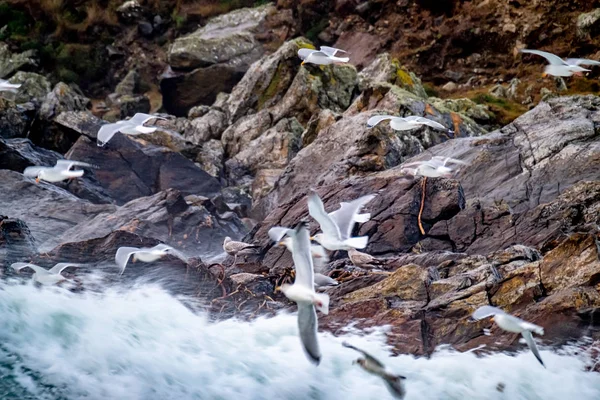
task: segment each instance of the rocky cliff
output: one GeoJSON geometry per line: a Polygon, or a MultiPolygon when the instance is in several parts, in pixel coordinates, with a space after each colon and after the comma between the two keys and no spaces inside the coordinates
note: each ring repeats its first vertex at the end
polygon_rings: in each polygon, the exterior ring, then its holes
{"type": "MultiPolygon", "coordinates": [[[[117,25],[130,27],[116,38],[132,43],[111,54],[118,77],[76,79],[82,86],[62,81],[35,51],[22,49],[11,24],[3,31],[8,44],[0,46],[0,76],[23,84],[15,99],[0,99],[0,264],[5,267],[16,261],[33,260],[44,266],[59,261],[87,262],[97,269],[114,270],[114,253],[119,246],[168,243],[192,257],[188,264],[168,258],[150,271],[169,276],[167,285],[175,291],[199,297],[215,316],[252,316],[293,306],[274,288],[290,275],[293,264],[289,253],[269,241],[267,231],[273,225],[292,226],[307,216],[306,194],[310,186],[318,191],[329,212],[341,203],[372,192],[378,195],[365,208],[373,218],[355,228],[355,233],[371,237],[366,251],[382,260],[382,273],[370,273],[352,265],[344,252],[333,253],[327,272],[341,283],[330,290],[331,314],[321,319],[322,328],[334,332],[352,322],[360,328],[390,324],[389,341],[399,353],[427,354],[443,343],[463,350],[485,344],[492,348],[515,348],[518,338],[510,334],[482,335],[489,322],[473,322],[468,315],[480,305],[494,304],[546,328],[544,343],[551,345],[598,334],[596,315],[600,302],[598,242],[600,98],[593,95],[558,96],[548,92],[540,103],[533,71],[543,66],[516,58],[511,49],[524,45],[557,51],[570,44],[560,55],[593,56],[595,20],[591,5],[510,2],[501,6],[490,0],[470,3],[404,2],[279,2],[196,20],[203,25],[195,30],[174,17],[168,22],[150,4],[131,2],[114,7],[117,25]],[[133,137],[118,134],[104,147],[95,146],[96,134],[102,123],[150,110],[161,112],[155,133],[133,137]],[[55,184],[37,183],[21,174],[30,165],[51,165],[62,156],[100,166],[77,180],[55,184]],[[437,178],[421,182],[402,173],[403,164],[437,155],[457,158],[469,163],[451,179],[437,178]],[[353,64],[325,66],[301,65],[296,51],[322,43],[335,44],[351,50],[353,64]],[[383,113],[424,116],[451,129],[452,134],[427,127],[405,132],[393,131],[386,123],[368,129],[368,117],[383,113]],[[232,258],[210,264],[226,235],[258,244],[261,250],[231,266],[232,258]],[[119,81],[110,94],[94,88],[94,83],[119,81]],[[430,83],[445,84],[452,80],[457,88],[433,93],[430,83]],[[510,85],[491,85],[517,77],[510,85]]],[[[125,272],[125,280],[150,273],[146,265],[134,265],[125,272]]],[[[55,37],[66,38],[76,27],[65,24],[55,37]]],[[[587,87],[573,78],[566,82],[573,91],[587,87]]],[[[9,12],[28,13],[7,1],[9,12]]],[[[110,18],[101,25],[110,31],[110,18]]]]}

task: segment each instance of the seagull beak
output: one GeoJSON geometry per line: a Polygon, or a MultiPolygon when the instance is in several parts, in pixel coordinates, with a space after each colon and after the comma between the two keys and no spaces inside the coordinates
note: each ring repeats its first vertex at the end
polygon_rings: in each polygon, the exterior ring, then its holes
{"type": "Polygon", "coordinates": [[[314,236],[310,236],[309,238],[311,241],[315,240],[314,236]]]}
{"type": "Polygon", "coordinates": [[[277,243],[279,244],[277,245],[281,246],[285,246],[285,243],[282,241],[281,241],[277,243]]]}
{"type": "Polygon", "coordinates": [[[493,316],[489,319],[493,322],[494,322],[494,318],[493,316]]]}
{"type": "Polygon", "coordinates": [[[39,183],[40,182],[40,178],[38,176],[35,180],[36,183],[39,183]]]}
{"type": "Polygon", "coordinates": [[[278,286],[274,288],[274,293],[280,292],[281,291],[281,287],[279,286],[278,286]]]}
{"type": "Polygon", "coordinates": [[[542,78],[545,78],[547,75],[548,74],[544,72],[543,74],[542,72],[542,78]]]}
{"type": "Polygon", "coordinates": [[[307,61],[302,61],[301,66],[303,66],[306,62],[307,61]]]}

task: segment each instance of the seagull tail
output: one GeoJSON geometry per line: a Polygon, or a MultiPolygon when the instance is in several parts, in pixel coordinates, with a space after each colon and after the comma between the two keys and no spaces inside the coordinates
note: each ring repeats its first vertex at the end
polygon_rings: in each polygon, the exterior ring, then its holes
{"type": "Polygon", "coordinates": [[[322,294],[316,293],[314,294],[315,298],[315,308],[319,311],[325,315],[327,315],[329,311],[329,302],[330,300],[328,295],[326,294],[322,294]]]}
{"type": "Polygon", "coordinates": [[[363,236],[359,237],[353,237],[345,240],[344,243],[348,246],[358,249],[364,249],[367,245],[369,237],[367,236],[363,236]]]}

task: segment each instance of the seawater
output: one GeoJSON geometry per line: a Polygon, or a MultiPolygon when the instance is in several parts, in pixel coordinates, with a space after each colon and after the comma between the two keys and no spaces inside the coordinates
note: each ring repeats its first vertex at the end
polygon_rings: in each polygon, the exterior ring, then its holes
{"type": "Polygon", "coordinates": [[[345,340],[372,353],[396,372],[406,376],[407,400],[416,399],[600,400],[600,374],[585,371],[590,362],[583,352],[566,348],[556,351],[542,348],[541,354],[548,368],[543,368],[528,351],[513,355],[497,353],[485,356],[440,349],[427,359],[405,355],[393,357],[385,343],[385,328],[364,334],[349,329],[341,336],[320,332],[319,337],[323,358],[318,368],[307,361],[299,342],[295,314],[283,313],[271,318],[259,318],[251,322],[236,320],[213,322],[203,312],[195,312],[185,305],[185,299],[175,297],[156,284],[143,284],[120,288],[76,293],[57,287],[36,287],[30,283],[10,282],[0,283],[0,399],[131,399],[148,400],[183,399],[224,400],[237,399],[260,400],[352,399],[369,400],[392,399],[379,378],[368,375],[352,362],[359,354],[340,345],[345,340]]]}

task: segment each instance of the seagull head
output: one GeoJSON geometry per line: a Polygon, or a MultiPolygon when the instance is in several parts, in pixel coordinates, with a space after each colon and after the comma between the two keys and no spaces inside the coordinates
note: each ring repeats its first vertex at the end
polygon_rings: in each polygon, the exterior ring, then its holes
{"type": "Polygon", "coordinates": [[[310,238],[313,240],[321,244],[322,244],[323,237],[323,233],[319,233],[310,238]]]}
{"type": "Polygon", "coordinates": [[[293,285],[286,283],[283,284],[277,288],[278,290],[285,294],[291,287],[293,285]]]}
{"type": "Polygon", "coordinates": [[[45,174],[44,175],[44,170],[40,170],[35,180],[36,183],[40,183],[40,180],[43,179],[45,174]]]}

